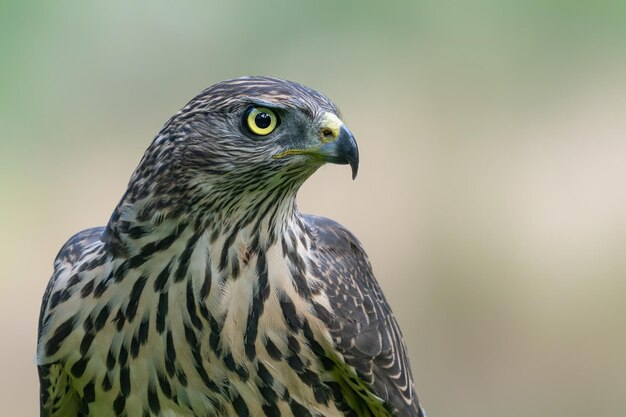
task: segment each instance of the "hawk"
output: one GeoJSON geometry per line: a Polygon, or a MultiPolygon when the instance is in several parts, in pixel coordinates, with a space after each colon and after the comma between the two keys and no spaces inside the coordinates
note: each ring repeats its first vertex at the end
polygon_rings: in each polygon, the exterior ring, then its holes
{"type": "Polygon", "coordinates": [[[295,204],[297,189],[324,163],[349,164],[355,178],[359,159],[355,138],[342,121],[335,105],[322,94],[296,83],[268,77],[246,77],[222,82],[206,89],[169,119],[148,148],[106,226],[85,230],[71,237],[54,260],[54,272],[44,293],[39,322],[37,359],[42,417],[182,416],[276,417],[351,416],[424,416],[415,392],[400,329],[374,275],[362,246],[350,231],[330,219],[301,214],[295,204]]]}

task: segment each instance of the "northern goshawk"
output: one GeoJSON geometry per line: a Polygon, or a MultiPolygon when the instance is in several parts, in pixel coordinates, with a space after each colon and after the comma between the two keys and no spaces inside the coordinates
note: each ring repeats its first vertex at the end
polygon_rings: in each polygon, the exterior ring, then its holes
{"type": "Polygon", "coordinates": [[[247,77],[221,82],[201,92],[167,122],[146,151],[106,227],[87,229],[75,235],[62,247],[54,263],[54,271],[44,295],[39,324],[37,363],[40,377],[42,417],[247,416],[288,417],[329,416],[424,416],[416,395],[400,330],[373,274],[365,252],[353,234],[333,220],[299,213],[295,203],[297,189],[324,163],[350,164],[354,178],[358,167],[358,149],[352,134],[341,120],[336,106],[320,93],[299,84],[268,77],[247,77]]]}

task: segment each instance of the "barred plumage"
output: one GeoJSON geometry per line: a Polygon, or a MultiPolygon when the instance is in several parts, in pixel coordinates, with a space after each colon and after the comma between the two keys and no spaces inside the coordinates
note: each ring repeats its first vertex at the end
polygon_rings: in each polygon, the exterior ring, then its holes
{"type": "Polygon", "coordinates": [[[295,205],[296,192],[306,179],[325,162],[349,163],[356,175],[358,152],[353,137],[340,120],[336,106],[324,96],[299,84],[267,77],[250,77],[222,82],[203,91],[166,123],[146,152],[129,183],[127,190],[105,227],[86,230],[72,237],[58,253],[41,308],[37,360],[41,384],[41,416],[105,416],[423,416],[415,392],[400,330],[374,276],[362,246],[350,232],[332,220],[300,214],[295,205]],[[252,105],[264,112],[259,127],[266,129],[268,117],[275,117],[276,129],[263,137],[246,128],[245,113],[252,105]]]}

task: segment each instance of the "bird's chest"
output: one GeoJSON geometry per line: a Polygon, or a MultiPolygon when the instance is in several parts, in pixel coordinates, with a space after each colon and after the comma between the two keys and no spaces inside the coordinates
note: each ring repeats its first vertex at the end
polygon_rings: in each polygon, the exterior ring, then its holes
{"type": "MultiPolygon", "coordinates": [[[[224,256],[216,251],[194,251],[189,259],[183,279],[168,281],[166,285],[160,285],[158,272],[170,268],[174,274],[181,264],[171,263],[152,267],[145,284],[151,291],[145,291],[137,301],[135,319],[112,323],[101,333],[98,348],[94,355],[101,366],[92,368],[92,380],[108,381],[109,387],[98,395],[106,400],[93,405],[103,410],[101,414],[154,415],[276,416],[320,414],[337,415],[330,388],[325,384],[323,360],[327,337],[314,314],[312,304],[303,295],[294,280],[306,280],[302,260],[299,267],[288,259],[281,247],[272,247],[251,257],[224,256]]],[[[130,306],[122,304],[120,311],[127,311],[130,306]]]]}

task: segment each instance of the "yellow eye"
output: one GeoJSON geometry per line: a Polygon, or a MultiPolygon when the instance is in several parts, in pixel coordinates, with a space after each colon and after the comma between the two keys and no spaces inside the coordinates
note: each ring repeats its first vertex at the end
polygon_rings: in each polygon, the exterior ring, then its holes
{"type": "Polygon", "coordinates": [[[273,110],[263,107],[250,107],[244,115],[244,122],[249,131],[254,134],[260,136],[264,136],[273,132],[276,128],[278,124],[278,117],[273,110]]]}

